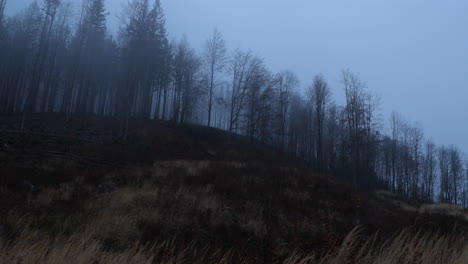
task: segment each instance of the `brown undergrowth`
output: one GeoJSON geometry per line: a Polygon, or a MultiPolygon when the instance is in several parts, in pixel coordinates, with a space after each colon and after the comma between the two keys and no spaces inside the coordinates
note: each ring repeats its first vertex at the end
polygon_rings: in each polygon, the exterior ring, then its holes
{"type": "MultiPolygon", "coordinates": [[[[259,263],[258,259],[242,256],[231,250],[223,250],[207,247],[199,249],[195,246],[197,242],[193,241],[188,247],[180,249],[171,241],[167,241],[144,245],[137,243],[132,244],[121,250],[109,250],[105,245],[100,228],[110,228],[98,225],[70,235],[58,235],[53,238],[36,231],[28,223],[24,223],[22,229],[15,240],[10,242],[0,241],[0,263],[34,264],[39,263],[94,263],[98,264],[111,263],[161,263],[165,264],[200,263],[259,263]]],[[[424,264],[441,263],[464,264],[468,261],[468,250],[467,237],[459,236],[450,237],[434,234],[414,234],[409,231],[403,231],[396,236],[385,241],[377,242],[377,235],[364,241],[360,236],[359,229],[355,229],[346,236],[342,243],[333,251],[322,257],[297,250],[292,252],[282,260],[278,260],[270,263],[299,264],[331,264],[354,263],[383,264],[400,263],[404,264],[417,263],[424,264]]],[[[121,231],[117,229],[113,232],[121,231]]]]}
{"type": "MultiPolygon", "coordinates": [[[[466,263],[468,225],[457,210],[450,209],[448,214],[437,205],[411,206],[419,210],[405,210],[403,203],[390,195],[373,195],[362,193],[330,177],[314,174],[297,161],[292,161],[269,148],[217,130],[192,126],[179,126],[169,123],[135,123],[128,143],[113,142],[112,138],[116,125],[110,120],[88,120],[86,129],[74,122],[65,127],[48,115],[49,120],[38,120],[36,134],[4,133],[0,139],[0,248],[0,263],[430,263],[466,263]]],[[[0,123],[2,129],[17,130],[17,125],[13,121],[0,123]]]]}

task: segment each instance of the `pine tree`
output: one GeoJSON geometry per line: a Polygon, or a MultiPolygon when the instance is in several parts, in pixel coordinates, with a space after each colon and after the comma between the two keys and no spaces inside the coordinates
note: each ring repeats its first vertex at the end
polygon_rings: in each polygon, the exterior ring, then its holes
{"type": "Polygon", "coordinates": [[[4,11],[6,6],[7,0],[0,0],[0,27],[2,26],[4,17],[4,11]]]}
{"type": "Polygon", "coordinates": [[[94,106],[97,99],[99,86],[98,81],[100,75],[100,63],[102,63],[103,46],[104,46],[106,30],[106,18],[107,14],[105,9],[104,0],[90,0],[87,6],[83,24],[84,30],[83,65],[80,89],[81,95],[78,99],[81,100],[78,105],[80,113],[89,113],[93,112],[94,106]]]}
{"type": "Polygon", "coordinates": [[[86,16],[84,20],[84,24],[88,26],[88,34],[92,37],[102,37],[105,35],[106,27],[106,17],[107,15],[105,7],[104,0],[91,0],[87,8],[86,16]]]}
{"type": "Polygon", "coordinates": [[[32,77],[29,85],[26,97],[26,102],[23,110],[23,114],[21,128],[24,129],[27,122],[26,118],[28,113],[36,111],[36,107],[38,102],[37,96],[39,92],[40,85],[42,81],[43,75],[43,69],[49,52],[52,30],[60,4],[61,4],[61,0],[44,0],[43,5],[44,18],[42,22],[42,28],[40,33],[38,49],[35,56],[33,69],[32,73],[32,77]]]}

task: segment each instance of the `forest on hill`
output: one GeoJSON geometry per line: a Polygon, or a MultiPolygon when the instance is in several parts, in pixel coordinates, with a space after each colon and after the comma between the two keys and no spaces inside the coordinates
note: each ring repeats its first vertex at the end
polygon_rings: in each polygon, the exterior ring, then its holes
{"type": "Polygon", "coordinates": [[[170,42],[162,0],[127,0],[121,9],[119,31],[110,34],[105,0],[31,0],[29,6],[15,14],[6,14],[6,7],[18,0],[0,0],[0,263],[30,264],[41,263],[178,263],[272,263],[295,264],[378,263],[443,263],[466,264],[468,257],[468,167],[465,154],[455,145],[436,145],[417,122],[409,121],[396,111],[383,119],[379,110],[382,100],[360,75],[349,69],[338,72],[340,85],[334,88],[321,73],[311,76],[305,90],[292,70],[273,72],[265,59],[252,50],[229,49],[222,32],[215,28],[199,50],[184,37],[170,42]],[[338,91],[344,94],[343,104],[337,103],[338,91]]]}
{"type": "Polygon", "coordinates": [[[128,139],[129,119],[170,120],[174,122],[202,124],[249,137],[253,141],[263,142],[306,162],[318,172],[335,175],[365,190],[386,189],[409,199],[456,204],[466,207],[468,203],[468,172],[464,153],[455,146],[437,146],[424,136],[422,127],[395,112],[390,116],[390,131],[385,131],[378,115],[379,98],[359,75],[348,69],[341,72],[342,87],[332,88],[345,90],[345,105],[338,105],[333,101],[332,89],[322,75],[311,76],[312,82],[305,91],[300,89],[298,77],[291,71],[271,72],[263,58],[249,50],[227,50],[222,33],[215,29],[201,50],[194,50],[185,38],[169,42],[164,12],[159,0],[131,0],[123,9],[118,33],[113,37],[106,27],[107,12],[103,0],[83,0],[80,9],[73,9],[69,1],[57,0],[33,1],[26,9],[10,17],[3,13],[10,0],[0,0],[0,113],[16,113],[21,120],[20,131],[30,131],[34,129],[31,117],[34,113],[65,113],[64,124],[74,117],[81,117],[83,124],[91,116],[110,117],[120,121],[119,138],[124,142],[128,139]],[[78,16],[78,22],[71,18],[78,16]]]}

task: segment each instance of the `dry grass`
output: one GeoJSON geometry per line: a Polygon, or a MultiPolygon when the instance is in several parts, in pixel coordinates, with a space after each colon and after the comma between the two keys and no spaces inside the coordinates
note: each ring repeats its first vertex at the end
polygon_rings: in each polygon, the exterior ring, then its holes
{"type": "MultiPolygon", "coordinates": [[[[74,263],[81,264],[94,263],[98,264],[111,263],[161,263],[165,264],[200,263],[258,263],[263,261],[239,257],[231,250],[211,250],[207,247],[199,251],[193,245],[180,250],[170,241],[158,243],[151,246],[144,246],[138,243],[129,246],[123,250],[109,250],[105,247],[98,228],[89,228],[69,236],[61,235],[54,237],[50,237],[33,230],[27,222],[18,237],[12,242],[0,241],[0,263],[30,264],[41,263],[74,263]]],[[[450,237],[431,234],[414,234],[409,231],[402,232],[397,236],[384,242],[378,242],[377,235],[364,241],[358,229],[354,229],[345,239],[340,246],[321,258],[296,250],[283,260],[274,261],[275,263],[294,264],[332,264],[355,263],[375,264],[412,263],[426,264],[440,263],[465,264],[468,260],[468,242],[467,237],[457,236],[450,237]]]]}
{"type": "Polygon", "coordinates": [[[135,165],[108,171],[98,180],[91,177],[78,178],[56,185],[49,185],[36,195],[28,197],[28,204],[10,212],[0,222],[0,263],[173,263],[286,263],[290,264],[303,263],[430,263],[465,263],[467,256],[466,237],[453,237],[434,234],[416,235],[410,230],[386,241],[395,229],[381,236],[372,237],[373,228],[365,234],[355,230],[346,236],[363,213],[369,220],[379,214],[362,209],[368,206],[355,194],[341,190],[328,181],[311,177],[296,170],[257,163],[211,161],[167,160],[145,165],[135,165]]]}
{"type": "MultiPolygon", "coordinates": [[[[237,214],[232,209],[223,205],[222,199],[215,194],[212,185],[194,187],[190,188],[180,186],[170,195],[161,187],[146,185],[140,187],[131,187],[119,188],[84,205],[85,212],[80,218],[88,217],[86,221],[74,220],[75,215],[67,218],[61,223],[55,223],[55,232],[40,227],[39,220],[31,216],[24,216],[12,210],[4,220],[11,225],[13,236],[2,236],[0,231],[0,264],[67,263],[92,264],[123,263],[152,263],[171,264],[194,263],[244,263],[325,264],[362,263],[369,264],[415,263],[422,264],[443,263],[464,264],[468,262],[468,237],[461,235],[440,235],[435,233],[425,234],[406,230],[387,240],[378,235],[366,235],[357,228],[353,230],[341,241],[321,254],[300,249],[292,250],[285,247],[279,247],[275,258],[262,258],[258,256],[246,254],[235,248],[230,249],[218,244],[196,237],[182,243],[177,240],[177,230],[192,228],[195,220],[190,218],[194,210],[200,212],[215,212],[207,219],[213,225],[233,227],[228,222],[236,218],[240,229],[248,232],[261,241],[267,234],[267,225],[261,215],[261,204],[254,201],[247,202],[244,211],[237,214]],[[155,226],[166,232],[165,234],[155,233],[153,239],[148,239],[148,230],[141,226],[155,226]],[[165,208],[164,203],[170,207],[165,208]]],[[[53,203],[57,199],[69,199],[71,191],[62,184],[63,190],[47,190],[32,203],[42,206],[53,203]]],[[[301,225],[301,229],[310,231],[313,227],[313,222],[305,221],[301,225]]],[[[286,189],[287,195],[293,195],[293,191],[286,189]]],[[[298,196],[292,200],[302,200],[298,196]]]]}
{"type": "Polygon", "coordinates": [[[385,201],[398,207],[408,212],[423,214],[448,216],[461,219],[461,220],[468,221],[468,209],[456,205],[441,203],[429,204],[425,204],[411,205],[403,201],[395,194],[387,191],[379,190],[374,193],[377,198],[383,201],[385,201]]]}
{"type": "Polygon", "coordinates": [[[468,259],[468,237],[459,235],[447,236],[432,234],[415,234],[410,231],[404,231],[395,237],[384,242],[377,242],[377,236],[366,240],[364,243],[360,243],[359,234],[359,230],[355,229],[347,236],[340,247],[333,253],[322,259],[320,263],[334,264],[343,263],[367,263],[371,264],[414,263],[426,264],[433,263],[449,263],[458,264],[467,263],[468,259]]]}
{"type": "Polygon", "coordinates": [[[420,207],[419,212],[421,213],[446,215],[460,218],[466,220],[464,221],[468,221],[468,209],[458,206],[450,204],[425,204],[420,207]]]}
{"type": "Polygon", "coordinates": [[[102,244],[99,240],[95,239],[92,233],[75,234],[69,237],[44,238],[43,234],[25,229],[13,243],[1,243],[0,263],[18,263],[25,264],[48,263],[77,263],[81,264],[94,263],[153,263],[153,256],[149,254],[147,249],[135,246],[121,252],[112,252],[104,250],[102,244]]]}

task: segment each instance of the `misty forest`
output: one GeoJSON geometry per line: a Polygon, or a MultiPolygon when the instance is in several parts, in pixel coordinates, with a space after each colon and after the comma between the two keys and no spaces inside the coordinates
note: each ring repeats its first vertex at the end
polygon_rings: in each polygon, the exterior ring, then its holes
{"type": "Polygon", "coordinates": [[[364,76],[350,68],[335,70],[340,85],[335,87],[319,72],[303,81],[291,70],[271,72],[266,59],[255,50],[228,47],[221,30],[213,27],[200,50],[193,48],[187,37],[171,40],[166,24],[163,0],[125,0],[120,14],[110,14],[103,0],[36,0],[16,14],[6,14],[5,9],[13,0],[0,0],[0,199],[0,256],[0,263],[83,263],[433,263],[436,257],[442,263],[465,263],[468,259],[468,164],[465,153],[457,145],[437,145],[416,120],[410,120],[397,110],[385,117],[380,110],[383,98],[367,84],[364,76]],[[118,29],[112,34],[107,24],[110,15],[119,17],[118,29]],[[344,94],[343,103],[337,103],[336,94],[344,94]]]}

